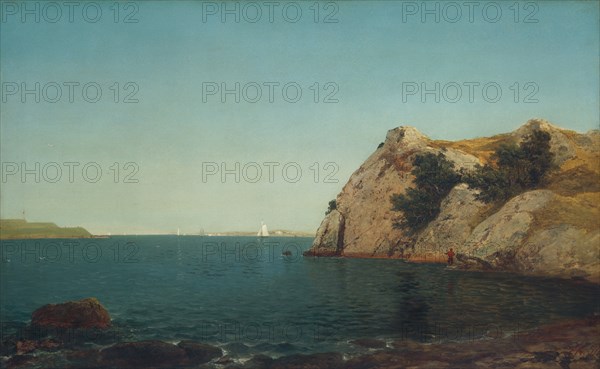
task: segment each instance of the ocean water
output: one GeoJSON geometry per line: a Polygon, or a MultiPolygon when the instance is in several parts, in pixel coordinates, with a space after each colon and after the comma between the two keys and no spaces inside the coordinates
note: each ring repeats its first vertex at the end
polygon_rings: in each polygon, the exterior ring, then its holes
{"type": "Polygon", "coordinates": [[[107,308],[113,320],[115,340],[157,339],[174,342],[186,339],[201,341],[221,346],[232,356],[245,357],[259,352],[273,356],[328,351],[355,352],[357,348],[348,342],[355,339],[375,338],[387,341],[409,339],[427,342],[498,337],[569,317],[580,317],[599,312],[600,287],[583,282],[525,277],[506,273],[484,273],[449,270],[442,265],[406,263],[400,260],[324,258],[301,257],[301,253],[310,247],[312,238],[282,238],[174,236],[122,236],[105,239],[3,241],[0,277],[0,316],[5,336],[28,322],[33,311],[44,304],[95,297],[107,308]]]}

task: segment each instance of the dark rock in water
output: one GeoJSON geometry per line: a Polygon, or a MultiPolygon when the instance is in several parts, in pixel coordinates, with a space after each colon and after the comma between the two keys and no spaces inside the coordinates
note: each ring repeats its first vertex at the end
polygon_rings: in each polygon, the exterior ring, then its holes
{"type": "Polygon", "coordinates": [[[98,368],[100,364],[98,364],[100,352],[94,349],[89,349],[87,350],[69,351],[65,353],[66,360],[70,363],[70,367],[79,369],[90,368],[98,368]]]}
{"type": "Polygon", "coordinates": [[[190,361],[196,364],[200,364],[208,362],[223,355],[223,353],[220,348],[205,344],[193,342],[194,341],[181,341],[178,345],[178,347],[184,350],[190,361]]]}
{"type": "Polygon", "coordinates": [[[250,348],[246,345],[240,342],[234,342],[227,344],[223,347],[228,353],[229,351],[229,355],[234,356],[246,354],[250,352],[250,348]]]}
{"type": "Polygon", "coordinates": [[[283,357],[274,360],[268,368],[271,369],[343,369],[345,368],[342,354],[338,353],[316,353],[318,354],[304,355],[300,354],[283,357]]]}
{"type": "Polygon", "coordinates": [[[95,328],[104,329],[109,327],[111,323],[110,315],[106,309],[94,298],[88,298],[78,301],[74,301],[58,304],[49,304],[42,307],[33,312],[32,317],[32,325],[38,327],[67,329],[76,328],[95,328]]]}
{"type": "Polygon", "coordinates": [[[16,352],[16,345],[17,339],[13,336],[11,336],[1,340],[0,343],[0,356],[11,356],[15,354],[16,352]]]}
{"type": "Polygon", "coordinates": [[[457,262],[455,266],[459,269],[476,270],[493,270],[492,265],[488,262],[479,258],[465,255],[460,253],[456,255],[457,262]]]}
{"type": "Polygon", "coordinates": [[[58,349],[61,345],[61,343],[55,340],[49,339],[39,341],[31,340],[21,340],[16,342],[15,346],[17,355],[27,354],[38,349],[48,351],[52,351],[58,349]]]}
{"type": "Polygon", "coordinates": [[[120,343],[102,350],[100,353],[100,360],[101,364],[112,367],[127,368],[150,368],[176,366],[187,364],[187,356],[185,350],[174,345],[160,341],[143,341],[137,342],[120,343]]]}
{"type": "Polygon", "coordinates": [[[233,363],[233,359],[228,355],[224,355],[226,356],[222,356],[218,361],[217,359],[216,364],[224,365],[233,363]]]}
{"type": "Polygon", "coordinates": [[[245,363],[244,368],[247,369],[263,369],[270,368],[271,364],[273,363],[273,359],[270,357],[266,355],[260,354],[253,356],[250,360],[245,363]]]}
{"type": "Polygon", "coordinates": [[[373,339],[365,338],[363,339],[359,339],[351,341],[349,342],[355,345],[367,348],[385,348],[387,344],[383,341],[377,339],[373,339]]]}
{"type": "Polygon", "coordinates": [[[120,343],[102,350],[100,353],[100,364],[108,367],[129,368],[170,368],[182,366],[197,365],[209,362],[213,359],[222,356],[222,349],[205,344],[188,341],[183,341],[177,346],[161,341],[146,341],[120,343]]]}
{"type": "Polygon", "coordinates": [[[27,367],[35,362],[35,357],[31,355],[18,355],[11,357],[6,363],[6,368],[15,369],[23,367],[27,367]]]}

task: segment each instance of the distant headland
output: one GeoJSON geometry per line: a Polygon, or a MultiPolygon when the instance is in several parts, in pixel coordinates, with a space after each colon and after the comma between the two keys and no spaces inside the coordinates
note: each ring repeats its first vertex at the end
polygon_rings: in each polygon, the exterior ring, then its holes
{"type": "Polygon", "coordinates": [[[47,222],[28,222],[24,219],[0,219],[0,239],[30,239],[53,238],[90,238],[94,237],[91,233],[82,227],[60,227],[53,223],[47,222]]]}

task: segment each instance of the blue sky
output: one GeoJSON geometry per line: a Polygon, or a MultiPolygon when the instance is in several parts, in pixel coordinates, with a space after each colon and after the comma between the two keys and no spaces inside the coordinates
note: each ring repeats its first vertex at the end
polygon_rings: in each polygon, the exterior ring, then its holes
{"type": "Polygon", "coordinates": [[[120,3],[118,15],[112,2],[81,3],[68,18],[68,9],[58,2],[62,16],[44,2],[2,2],[0,30],[0,74],[2,85],[0,153],[4,172],[0,209],[2,218],[20,217],[24,209],[29,221],[52,221],[64,226],[81,225],[96,233],[132,233],[216,231],[258,229],[262,219],[272,228],[315,231],[330,200],[335,197],[349,177],[385,137],[387,129],[410,124],[434,139],[461,139],[512,131],[531,117],[542,117],[558,125],[582,132],[598,128],[599,7],[597,2],[517,2],[518,14],[512,2],[476,2],[471,23],[468,9],[459,1],[460,15],[446,2],[428,3],[434,13],[422,15],[421,2],[381,1],[320,2],[317,23],[314,2],[281,2],[273,10],[273,23],[264,2],[227,4],[234,11],[221,20],[223,2],[155,1],[120,3]],[[263,178],[255,183],[228,174],[223,184],[218,174],[203,178],[203,163],[224,163],[231,170],[237,162],[253,178],[256,162],[261,167],[263,178]],[[240,103],[231,95],[202,95],[207,82],[233,89],[240,83],[240,103]],[[407,83],[432,90],[439,82],[440,102],[432,95],[406,94],[407,83]],[[95,163],[88,174],[100,166],[103,174],[96,183],[88,183],[81,170],[88,163],[95,163]],[[94,104],[83,99],[82,85],[94,84],[85,97],[93,100],[96,83],[103,92],[94,104]],[[291,184],[280,171],[287,162],[291,178],[299,166],[303,173],[297,182],[291,184]],[[40,103],[30,94],[21,102],[21,87],[33,89],[40,82],[40,103]],[[39,162],[40,182],[30,173],[21,181],[21,162],[34,171],[39,162]],[[270,184],[266,162],[279,163],[270,184]],[[126,175],[137,167],[136,183],[123,183],[126,175]],[[65,162],[77,163],[71,184],[65,162]],[[72,103],[65,82],[76,82],[72,103]],[[52,163],[58,163],[63,174],[54,184],[55,170],[52,163]],[[244,101],[255,97],[257,84],[263,93],[256,103],[244,101]],[[268,100],[268,82],[274,83],[273,103],[268,100]],[[295,85],[303,91],[296,103],[287,102],[295,96],[295,85]],[[468,101],[468,82],[474,83],[473,101],[468,101]],[[244,19],[256,16],[257,7],[263,14],[254,24],[244,19]],[[122,102],[135,87],[134,103],[122,102]],[[47,102],[56,97],[56,84],[63,93],[56,103],[47,102]],[[331,92],[338,103],[322,102],[331,92]],[[325,23],[323,18],[331,12],[335,23],[325,23]],[[297,22],[291,22],[297,9],[303,11],[297,22]],[[324,182],[325,175],[334,172],[333,181],[324,182]],[[281,87],[292,85],[284,99],[281,87]],[[137,23],[123,22],[128,13],[137,23]],[[484,97],[482,90],[485,84],[492,87],[484,97]],[[120,167],[116,184],[114,162],[120,167]],[[238,4],[240,22],[234,22],[238,4]],[[503,94],[495,98],[495,85],[503,94]],[[463,94],[456,99],[456,86],[463,94]]]}

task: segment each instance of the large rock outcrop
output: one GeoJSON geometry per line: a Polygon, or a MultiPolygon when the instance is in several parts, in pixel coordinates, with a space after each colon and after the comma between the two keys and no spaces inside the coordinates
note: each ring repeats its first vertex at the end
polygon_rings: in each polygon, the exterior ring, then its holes
{"type": "Polygon", "coordinates": [[[68,329],[88,329],[92,328],[103,329],[108,328],[111,324],[110,316],[107,310],[94,298],[88,298],[78,301],[70,301],[65,303],[44,305],[32,313],[31,325],[43,328],[68,329]]]}
{"type": "Polygon", "coordinates": [[[358,170],[354,172],[350,179],[336,199],[337,209],[326,216],[319,229],[312,248],[307,254],[311,255],[330,256],[335,255],[357,257],[403,257],[414,243],[413,237],[403,235],[392,226],[398,215],[390,209],[390,194],[403,192],[412,185],[412,161],[415,155],[426,151],[436,153],[443,150],[447,158],[455,162],[457,168],[471,167],[480,162],[478,158],[465,152],[451,148],[436,147],[431,140],[412,127],[399,127],[388,132],[385,143],[373,153],[358,170]]]}
{"type": "Polygon", "coordinates": [[[205,344],[188,341],[183,341],[176,345],[161,341],[141,341],[139,342],[129,342],[119,343],[104,349],[100,353],[100,359],[101,367],[136,368],[173,368],[196,367],[200,364],[206,363],[214,359],[222,356],[222,349],[205,344]]]}
{"type": "Polygon", "coordinates": [[[456,186],[442,202],[439,216],[426,227],[419,235],[412,253],[406,257],[411,261],[438,262],[446,262],[445,252],[450,248],[460,252],[473,230],[486,207],[484,203],[476,199],[476,191],[469,189],[466,184],[460,184],[456,186]]]}
{"type": "Polygon", "coordinates": [[[344,218],[338,210],[333,210],[325,217],[320,226],[315,237],[314,247],[304,255],[333,256],[341,255],[340,254],[343,248],[344,218]]]}
{"type": "Polygon", "coordinates": [[[445,262],[445,253],[451,246],[456,251],[459,267],[503,270],[562,277],[582,277],[596,282],[600,281],[600,228],[598,222],[600,218],[600,135],[596,130],[583,134],[561,129],[541,119],[532,119],[515,131],[497,136],[452,142],[431,140],[412,127],[401,127],[388,131],[385,142],[353,174],[336,199],[338,208],[325,218],[307,255],[361,257],[401,257],[412,261],[445,262]],[[464,184],[457,185],[442,203],[440,214],[417,235],[409,235],[394,227],[401,214],[391,210],[390,196],[395,193],[403,193],[413,185],[412,160],[416,154],[443,152],[455,165],[455,169],[472,168],[477,164],[487,163],[496,148],[505,143],[518,143],[534,130],[547,131],[551,137],[551,147],[558,169],[549,179],[543,189],[521,193],[499,208],[476,201],[476,192],[464,184]]]}

